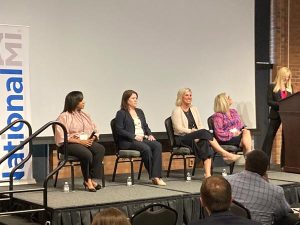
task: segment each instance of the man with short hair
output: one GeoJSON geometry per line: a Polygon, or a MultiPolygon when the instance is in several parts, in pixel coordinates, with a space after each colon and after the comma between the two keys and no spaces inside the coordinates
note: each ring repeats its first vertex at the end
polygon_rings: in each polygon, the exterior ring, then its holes
{"type": "Polygon", "coordinates": [[[200,191],[200,197],[201,205],[208,211],[209,217],[190,223],[189,225],[261,225],[261,223],[256,222],[243,217],[232,214],[229,210],[231,203],[232,199],[231,194],[231,187],[229,183],[226,179],[221,176],[212,176],[205,179],[202,184],[200,191]]]}
{"type": "Polygon", "coordinates": [[[267,173],[266,173],[269,163],[267,155],[262,151],[257,150],[253,150],[246,155],[245,170],[239,173],[228,176],[225,178],[231,183],[233,199],[239,202],[245,206],[250,211],[252,219],[260,222],[266,225],[271,225],[275,221],[277,221],[285,216],[287,216],[291,209],[285,198],[283,188],[279,186],[269,183],[268,180],[267,173]]]}

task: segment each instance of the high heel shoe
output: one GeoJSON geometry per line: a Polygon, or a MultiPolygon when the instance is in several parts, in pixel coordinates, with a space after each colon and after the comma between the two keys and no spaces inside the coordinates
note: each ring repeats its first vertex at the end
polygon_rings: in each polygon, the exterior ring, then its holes
{"type": "Polygon", "coordinates": [[[226,157],[223,158],[223,160],[224,160],[226,164],[230,164],[234,162],[235,162],[240,159],[241,156],[239,155],[233,154],[232,153],[230,158],[226,157]]]}
{"type": "Polygon", "coordinates": [[[160,178],[154,178],[153,180],[152,178],[152,182],[154,185],[165,186],[166,186],[166,183],[160,178]]]}
{"type": "Polygon", "coordinates": [[[97,185],[93,187],[97,190],[99,190],[103,187],[99,184],[95,184],[97,185]]]}
{"type": "Polygon", "coordinates": [[[92,183],[94,187],[96,190],[99,190],[103,187],[101,185],[96,182],[97,181],[92,180],[92,183]]]}
{"type": "Polygon", "coordinates": [[[94,188],[89,188],[87,184],[84,182],[83,183],[83,184],[85,188],[85,191],[87,188],[89,192],[95,192],[98,191],[94,188]]]}

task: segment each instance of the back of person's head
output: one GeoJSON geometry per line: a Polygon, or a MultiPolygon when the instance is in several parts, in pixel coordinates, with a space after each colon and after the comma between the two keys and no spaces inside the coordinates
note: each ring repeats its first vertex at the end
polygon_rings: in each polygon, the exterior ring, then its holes
{"type": "Polygon", "coordinates": [[[218,112],[225,113],[229,110],[229,104],[227,98],[227,94],[225,93],[221,93],[219,94],[215,97],[214,104],[214,112],[218,112]]]}
{"type": "Polygon", "coordinates": [[[210,213],[224,211],[228,210],[230,206],[232,199],[231,190],[231,186],[230,184],[224,177],[220,176],[213,176],[206,178],[203,182],[200,191],[200,195],[201,201],[204,207],[208,209],[210,213]]]}
{"type": "Polygon", "coordinates": [[[97,213],[93,219],[92,224],[90,225],[130,225],[130,223],[128,219],[124,213],[118,209],[117,208],[109,207],[111,208],[104,209],[104,210],[97,213]]]}
{"type": "Polygon", "coordinates": [[[132,90],[125,90],[123,93],[121,101],[121,109],[126,110],[127,112],[128,108],[128,99],[133,95],[131,94],[135,94],[137,97],[138,99],[138,95],[136,91],[132,90]]]}
{"type": "Polygon", "coordinates": [[[179,89],[179,90],[177,94],[177,98],[175,104],[176,106],[180,106],[182,105],[182,101],[183,95],[184,95],[188,92],[192,92],[190,88],[183,88],[179,89]]]}
{"type": "Polygon", "coordinates": [[[83,99],[83,93],[80,91],[73,91],[69,93],[68,93],[66,97],[65,98],[65,102],[63,112],[67,112],[66,111],[71,113],[71,112],[75,111],[76,108],[79,102],[81,102],[83,99]]]}
{"type": "Polygon", "coordinates": [[[262,176],[265,175],[266,172],[269,164],[269,160],[267,156],[263,151],[259,150],[253,150],[246,154],[245,159],[245,169],[248,171],[250,171],[258,174],[262,176]]]}

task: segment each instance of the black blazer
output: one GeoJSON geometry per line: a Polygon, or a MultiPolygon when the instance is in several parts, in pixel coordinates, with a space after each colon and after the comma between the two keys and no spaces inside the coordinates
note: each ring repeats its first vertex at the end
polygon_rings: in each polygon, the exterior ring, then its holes
{"type": "MultiPolygon", "coordinates": [[[[280,89],[277,93],[273,92],[273,90],[275,86],[275,84],[270,84],[268,88],[268,104],[271,108],[270,107],[269,118],[272,119],[280,119],[280,116],[278,111],[279,109],[279,101],[281,101],[281,94],[280,89]]],[[[292,93],[291,92],[287,92],[287,94],[289,97],[292,93]]]]}
{"type": "MultiPolygon", "coordinates": [[[[120,148],[124,148],[127,149],[135,139],[135,128],[133,119],[128,111],[122,109],[117,112],[115,120],[116,124],[116,130],[118,137],[118,144],[120,148]]],[[[152,134],[150,129],[148,126],[144,113],[141,109],[137,108],[136,107],[136,111],[137,115],[141,121],[142,128],[144,132],[144,134],[148,136],[152,134]]]]}
{"type": "Polygon", "coordinates": [[[207,217],[207,218],[196,221],[189,223],[189,225],[261,225],[263,224],[252,220],[247,219],[240,216],[237,216],[228,211],[224,211],[226,212],[220,212],[212,213],[211,216],[207,217]]]}

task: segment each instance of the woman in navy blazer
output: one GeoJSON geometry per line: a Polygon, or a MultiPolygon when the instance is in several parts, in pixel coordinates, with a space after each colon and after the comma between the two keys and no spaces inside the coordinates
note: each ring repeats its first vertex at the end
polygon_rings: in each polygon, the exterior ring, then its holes
{"type": "MultiPolygon", "coordinates": [[[[269,85],[268,90],[268,105],[270,106],[269,119],[269,124],[267,132],[262,148],[262,150],[266,153],[270,160],[273,141],[276,134],[281,123],[279,112],[279,102],[283,99],[289,96],[293,93],[293,90],[291,82],[291,78],[292,74],[289,68],[283,67],[278,70],[277,74],[273,83],[269,85]]],[[[285,166],[284,165],[284,145],[282,142],[281,155],[281,167],[285,166]]],[[[282,139],[283,141],[283,136],[282,139]]]]}
{"type": "Polygon", "coordinates": [[[133,149],[137,150],[141,152],[141,156],[145,166],[149,174],[149,178],[152,179],[152,183],[156,185],[167,185],[161,178],[162,164],[162,146],[155,138],[152,134],[150,129],[148,126],[144,113],[141,109],[137,108],[137,102],[138,96],[137,92],[131,90],[127,90],[122,94],[121,109],[117,113],[115,118],[116,124],[116,130],[118,137],[118,144],[121,149],[133,149]]]}

